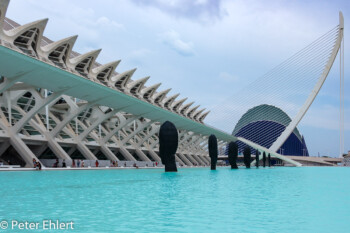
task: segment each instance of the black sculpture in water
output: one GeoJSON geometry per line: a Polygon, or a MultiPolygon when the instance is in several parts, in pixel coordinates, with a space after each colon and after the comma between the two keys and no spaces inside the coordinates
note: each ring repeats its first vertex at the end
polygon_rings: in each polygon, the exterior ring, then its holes
{"type": "Polygon", "coordinates": [[[178,132],[174,124],[168,121],[166,121],[161,125],[159,133],[159,153],[161,158],[161,162],[164,164],[166,173],[167,172],[177,172],[176,162],[175,161],[175,154],[177,150],[178,146],[178,132]]]}
{"type": "Polygon", "coordinates": [[[267,153],[263,152],[263,167],[267,166],[266,165],[266,154],[267,153]]]}
{"type": "Polygon", "coordinates": [[[218,153],[217,139],[215,135],[213,135],[213,134],[209,136],[208,143],[209,155],[211,159],[211,170],[216,170],[216,165],[217,161],[218,153]]]}
{"type": "Polygon", "coordinates": [[[246,168],[250,168],[251,158],[251,151],[250,147],[246,146],[244,149],[243,153],[244,157],[244,163],[246,167],[246,168]]]}
{"type": "Polygon", "coordinates": [[[272,166],[271,165],[271,157],[269,152],[268,157],[268,167],[272,166]]]}
{"type": "Polygon", "coordinates": [[[256,150],[256,166],[258,169],[259,165],[259,152],[260,151],[256,150]]]}
{"type": "Polygon", "coordinates": [[[237,143],[233,142],[230,142],[228,146],[228,159],[231,166],[231,169],[238,169],[237,163],[238,151],[238,147],[237,143]]]}

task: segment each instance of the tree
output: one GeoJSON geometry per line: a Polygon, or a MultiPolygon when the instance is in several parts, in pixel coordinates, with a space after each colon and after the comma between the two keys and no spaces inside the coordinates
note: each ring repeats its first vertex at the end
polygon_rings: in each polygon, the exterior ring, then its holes
{"type": "Polygon", "coordinates": [[[263,152],[263,167],[267,166],[266,165],[266,154],[267,153],[263,152]]]}
{"type": "Polygon", "coordinates": [[[256,150],[256,166],[258,169],[259,165],[259,152],[260,151],[256,150]]]}
{"type": "Polygon", "coordinates": [[[268,157],[268,165],[270,168],[271,164],[271,157],[269,152],[268,157]]]}
{"type": "Polygon", "coordinates": [[[244,149],[243,153],[244,157],[244,163],[246,167],[246,168],[250,168],[251,158],[251,150],[249,146],[246,146],[244,149]]]}
{"type": "Polygon", "coordinates": [[[230,142],[228,146],[228,156],[229,162],[231,166],[231,169],[238,169],[237,163],[238,151],[238,147],[237,143],[233,142],[230,142]]]}
{"type": "Polygon", "coordinates": [[[209,155],[211,159],[211,170],[216,170],[216,166],[218,155],[218,151],[217,140],[216,136],[212,134],[212,135],[209,136],[208,143],[209,155]]]}

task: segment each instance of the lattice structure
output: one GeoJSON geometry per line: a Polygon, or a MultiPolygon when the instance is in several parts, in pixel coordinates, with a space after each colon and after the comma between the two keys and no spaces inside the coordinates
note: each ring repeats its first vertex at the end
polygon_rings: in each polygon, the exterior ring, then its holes
{"type": "MultiPolygon", "coordinates": [[[[135,103],[145,109],[153,108],[155,112],[173,116],[175,122],[179,118],[184,122],[193,122],[190,124],[199,124],[202,129],[207,130],[202,122],[208,113],[196,106],[184,103],[174,105],[179,94],[171,97],[166,96],[170,89],[163,91],[158,91],[161,84],[146,87],[147,77],[132,81],[136,69],[119,73],[115,70],[121,60],[114,61],[104,65],[95,62],[101,50],[96,50],[83,54],[71,51],[78,36],[71,37],[54,42],[43,35],[48,19],[42,20],[24,25],[20,25],[5,17],[9,0],[0,0],[0,47],[3,53],[9,52],[16,57],[16,61],[22,61],[26,64],[15,68],[12,72],[18,72],[23,74],[12,76],[10,67],[3,65],[0,70],[1,75],[0,90],[0,156],[9,154],[10,150],[15,149],[26,166],[31,166],[32,158],[39,159],[55,158],[64,159],[68,162],[75,158],[94,160],[99,159],[118,161],[152,161],[161,162],[158,153],[158,136],[159,126],[164,119],[155,120],[153,116],[148,118],[146,114],[135,114],[137,107],[135,103]],[[46,75],[36,74],[37,82],[29,77],[35,73],[31,67],[29,71],[24,71],[26,66],[39,61],[39,65],[49,65],[48,69],[53,70],[49,77],[59,72],[58,79],[67,75],[79,85],[55,79],[48,80],[46,75]],[[95,90],[103,88],[110,92],[112,96],[121,96],[120,100],[111,101],[111,97],[97,98],[87,97],[96,86],[95,90]],[[50,87],[52,80],[57,80],[57,84],[50,87]],[[114,107],[119,101],[122,106],[114,107]]],[[[210,165],[205,146],[207,138],[206,134],[196,133],[178,123],[181,143],[175,160],[180,164],[189,166],[198,165],[210,165]]]]}

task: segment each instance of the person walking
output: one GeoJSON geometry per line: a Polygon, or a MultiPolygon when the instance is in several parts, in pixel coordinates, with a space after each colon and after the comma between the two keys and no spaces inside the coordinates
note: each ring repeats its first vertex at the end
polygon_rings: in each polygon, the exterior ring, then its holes
{"type": "Polygon", "coordinates": [[[55,162],[53,165],[53,167],[57,168],[59,165],[59,160],[57,158],[55,162]]]}

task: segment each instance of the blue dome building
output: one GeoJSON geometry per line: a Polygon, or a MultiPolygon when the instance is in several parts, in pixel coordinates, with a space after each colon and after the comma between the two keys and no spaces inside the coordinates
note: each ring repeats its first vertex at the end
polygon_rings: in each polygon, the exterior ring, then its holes
{"type": "MultiPolygon", "coordinates": [[[[275,106],[263,104],[255,107],[247,111],[240,119],[234,129],[232,135],[245,138],[266,148],[269,148],[285,129],[291,121],[291,118],[283,111],[275,106]]],[[[278,153],[283,155],[304,156],[309,156],[306,144],[303,136],[302,136],[296,127],[292,133],[284,143],[277,151],[278,153]]],[[[246,145],[241,142],[237,142],[239,146],[239,152],[242,152],[246,145]]],[[[255,153],[254,148],[251,153],[255,153]]]]}

